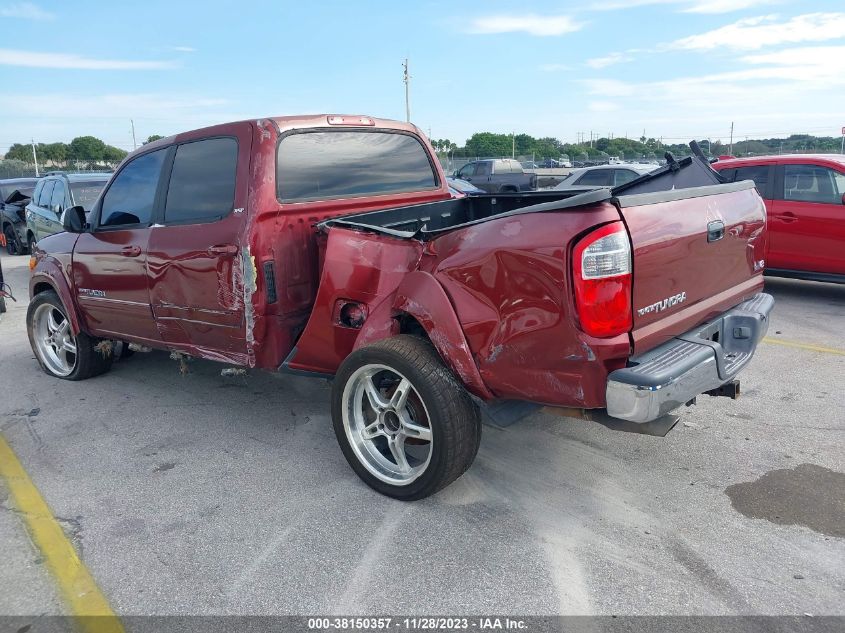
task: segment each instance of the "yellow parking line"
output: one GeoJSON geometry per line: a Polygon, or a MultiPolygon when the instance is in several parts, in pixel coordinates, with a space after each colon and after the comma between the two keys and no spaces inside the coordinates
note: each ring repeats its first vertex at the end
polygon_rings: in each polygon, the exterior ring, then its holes
{"type": "Polygon", "coordinates": [[[800,343],[785,340],[775,339],[766,336],[762,341],[769,343],[790,347],[831,354],[845,356],[845,350],[840,350],[832,348],[800,343]]]}
{"type": "Polygon", "coordinates": [[[6,483],[18,510],[23,517],[34,541],[55,578],[63,598],[76,618],[80,629],[86,633],[124,633],[122,623],[113,611],[88,570],[79,557],[46,503],[5,439],[0,434],[0,474],[6,483]]]}

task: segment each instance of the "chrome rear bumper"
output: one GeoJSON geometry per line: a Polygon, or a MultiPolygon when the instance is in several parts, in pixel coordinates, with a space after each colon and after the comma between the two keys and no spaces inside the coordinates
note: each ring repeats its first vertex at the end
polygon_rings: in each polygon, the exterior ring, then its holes
{"type": "Polygon", "coordinates": [[[770,294],[760,293],[724,313],[719,317],[643,354],[631,358],[628,367],[610,372],[606,390],[607,413],[613,417],[639,423],[649,422],[657,419],[705,392],[715,389],[732,380],[751,358],[759,342],[766,334],[774,301],[770,294]]]}

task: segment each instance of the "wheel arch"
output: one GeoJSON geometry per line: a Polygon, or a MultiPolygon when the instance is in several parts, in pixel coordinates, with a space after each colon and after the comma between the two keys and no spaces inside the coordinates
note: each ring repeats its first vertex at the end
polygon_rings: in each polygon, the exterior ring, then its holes
{"type": "Polygon", "coordinates": [[[443,361],[462,382],[470,392],[487,401],[495,397],[485,385],[473,357],[454,309],[445,291],[431,274],[421,271],[414,271],[405,277],[397,289],[392,304],[393,313],[397,318],[397,329],[405,329],[406,333],[411,333],[418,327],[432,343],[443,361]]]}
{"type": "Polygon", "coordinates": [[[53,292],[58,296],[64,307],[70,322],[72,333],[76,335],[83,331],[81,321],[69,287],[65,280],[61,277],[57,277],[53,274],[47,271],[37,271],[32,276],[30,280],[30,299],[44,292],[53,292]]]}

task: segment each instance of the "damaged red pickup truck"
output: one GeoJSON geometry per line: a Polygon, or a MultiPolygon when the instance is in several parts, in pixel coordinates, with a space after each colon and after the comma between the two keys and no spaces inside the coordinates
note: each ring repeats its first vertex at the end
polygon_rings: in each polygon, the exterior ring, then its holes
{"type": "Polygon", "coordinates": [[[333,377],[332,414],[337,439],[352,469],[376,491],[405,500],[431,495],[461,475],[471,464],[479,447],[482,411],[503,425],[542,405],[588,416],[603,423],[663,434],[678,420],[670,412],[701,394],[736,395],[736,373],[746,364],[766,331],[773,300],[761,291],[766,211],[752,181],[726,184],[699,156],[683,159],[615,189],[580,192],[556,191],[453,197],[430,145],[415,126],[367,117],[322,115],[245,121],[188,132],[150,143],[127,158],[111,179],[87,219],[76,207],[64,213],[65,232],[40,240],[33,255],[27,330],[37,359],[47,374],[76,381],[107,371],[117,341],[241,366],[333,377]]]}

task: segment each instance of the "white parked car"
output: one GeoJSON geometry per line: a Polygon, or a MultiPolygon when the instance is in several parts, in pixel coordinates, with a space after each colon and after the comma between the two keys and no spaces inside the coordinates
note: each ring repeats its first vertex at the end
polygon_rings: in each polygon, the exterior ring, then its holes
{"type": "Polygon", "coordinates": [[[577,169],[571,173],[554,188],[557,189],[568,189],[574,187],[615,187],[631,181],[653,170],[654,166],[634,164],[620,164],[618,165],[602,165],[577,169]]]}

